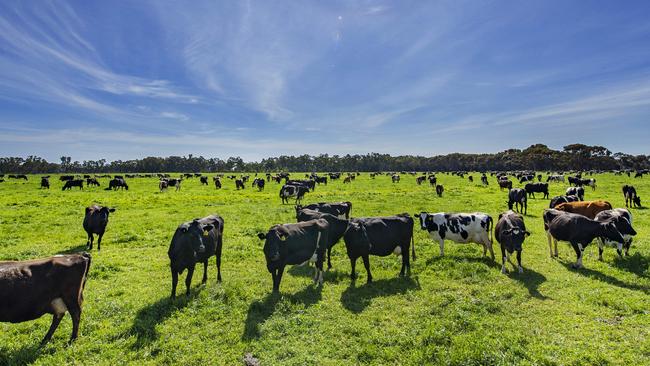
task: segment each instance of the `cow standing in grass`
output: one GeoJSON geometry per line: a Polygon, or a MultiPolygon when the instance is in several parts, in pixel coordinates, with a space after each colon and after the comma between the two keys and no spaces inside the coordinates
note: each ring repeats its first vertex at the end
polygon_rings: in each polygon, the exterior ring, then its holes
{"type": "Polygon", "coordinates": [[[521,260],[522,246],[523,242],[527,236],[530,236],[530,232],[527,231],[522,216],[511,210],[504,213],[500,214],[496,225],[495,226],[494,233],[496,241],[500,243],[501,254],[502,258],[502,267],[501,272],[506,274],[506,261],[512,264],[521,274],[523,271],[521,260]],[[510,259],[510,257],[516,250],[517,266],[515,266],[510,259]]]}
{"type": "Polygon", "coordinates": [[[636,208],[638,207],[638,208],[642,207],[641,204],[641,200],[639,196],[637,194],[635,187],[634,187],[630,185],[625,185],[622,187],[622,191],[624,195],[626,206],[626,207],[630,207],[632,206],[636,208]]]}
{"type": "Polygon", "coordinates": [[[111,208],[94,205],[85,209],[85,214],[83,222],[83,227],[87,234],[87,249],[92,250],[94,238],[93,233],[98,235],[97,247],[99,252],[101,249],[101,241],[108,223],[109,215],[111,212],[115,212],[115,208],[111,208]]]}
{"type": "Polygon", "coordinates": [[[629,251],[633,238],[637,234],[632,225],[632,214],[626,209],[617,208],[617,209],[608,210],[599,212],[595,217],[594,220],[600,222],[613,222],[617,229],[621,234],[624,240],[623,242],[616,242],[603,238],[599,238],[599,260],[602,260],[603,247],[608,246],[616,247],[618,255],[623,257],[623,248],[625,251],[625,256],[629,256],[629,251]]]}
{"type": "Polygon", "coordinates": [[[483,249],[483,255],[486,256],[489,250],[492,260],[495,258],[492,246],[491,236],[493,225],[493,219],[487,214],[478,212],[474,213],[432,213],[422,212],[417,215],[420,221],[421,229],[427,231],[433,240],[439,242],[440,251],[440,255],[444,256],[444,240],[451,240],[457,243],[468,243],[473,242],[482,245],[483,249]]]}
{"type": "Polygon", "coordinates": [[[43,189],[49,189],[50,187],[49,178],[45,177],[42,177],[41,179],[40,188],[43,189]]]}

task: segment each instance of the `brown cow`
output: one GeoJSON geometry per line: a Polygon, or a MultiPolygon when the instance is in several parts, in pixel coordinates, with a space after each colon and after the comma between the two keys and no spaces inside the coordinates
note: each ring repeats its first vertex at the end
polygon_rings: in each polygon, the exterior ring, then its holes
{"type": "Polygon", "coordinates": [[[57,328],[66,311],[71,315],[73,327],[70,343],[77,338],[82,308],[83,292],[91,260],[89,253],[54,256],[50,258],[24,261],[14,261],[0,262],[0,322],[18,323],[36,319],[47,313],[53,314],[53,320],[49,330],[41,342],[41,346],[47,343],[57,328]]]}
{"type": "Polygon", "coordinates": [[[611,210],[612,208],[611,204],[606,201],[599,200],[595,201],[586,201],[566,202],[554,207],[558,210],[571,213],[579,214],[589,218],[593,220],[598,213],[607,210],[611,210]]]}

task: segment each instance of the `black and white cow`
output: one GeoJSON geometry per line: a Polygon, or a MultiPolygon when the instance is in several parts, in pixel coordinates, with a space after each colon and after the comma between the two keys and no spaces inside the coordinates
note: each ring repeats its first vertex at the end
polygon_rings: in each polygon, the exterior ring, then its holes
{"type": "Polygon", "coordinates": [[[208,177],[206,176],[202,176],[201,175],[200,180],[201,185],[208,185],[208,177]]]}
{"type": "Polygon", "coordinates": [[[576,195],[570,195],[568,196],[556,196],[551,199],[549,206],[549,208],[555,208],[562,203],[573,202],[579,201],[581,199],[576,195]]]}
{"type": "Polygon", "coordinates": [[[595,190],[596,188],[596,179],[590,178],[592,179],[581,179],[580,182],[580,186],[588,186],[592,188],[592,190],[595,190]]]}
{"type": "Polygon", "coordinates": [[[525,190],[520,188],[509,189],[508,200],[507,202],[509,210],[512,210],[514,205],[515,210],[520,213],[523,211],[527,215],[527,195],[525,190]]]}
{"type": "Polygon", "coordinates": [[[602,211],[597,214],[594,220],[600,222],[613,222],[618,230],[622,235],[624,242],[615,242],[607,239],[599,238],[599,260],[602,260],[602,253],[605,245],[615,247],[617,248],[617,253],[622,257],[622,250],[625,249],[625,256],[629,256],[629,251],[633,238],[636,234],[636,232],[632,226],[632,214],[628,210],[620,208],[602,211]]]}
{"type": "Polygon", "coordinates": [[[485,186],[489,185],[488,184],[488,181],[487,176],[483,175],[481,177],[481,184],[485,186]]]}
{"type": "Polygon", "coordinates": [[[439,242],[440,250],[440,255],[444,256],[444,240],[451,240],[457,243],[476,243],[482,245],[484,250],[483,256],[487,255],[488,249],[492,259],[495,258],[492,246],[491,234],[493,227],[493,221],[492,217],[484,213],[479,212],[471,213],[430,213],[422,212],[416,215],[420,218],[421,229],[427,231],[432,239],[439,242]]]}
{"type": "Polygon", "coordinates": [[[396,174],[393,174],[391,177],[392,183],[398,183],[400,180],[400,175],[396,174]]]}
{"type": "Polygon", "coordinates": [[[328,203],[323,202],[319,203],[311,204],[305,206],[297,205],[295,208],[297,215],[300,210],[304,209],[308,209],[324,213],[326,213],[342,218],[349,219],[350,214],[352,206],[352,202],[344,202],[328,203]]]}
{"type": "Polygon", "coordinates": [[[40,188],[44,188],[49,189],[50,187],[49,178],[43,177],[42,176],[41,181],[40,188]]]}
{"type": "Polygon", "coordinates": [[[544,193],[543,198],[546,198],[545,199],[549,197],[548,184],[549,183],[542,183],[538,182],[536,183],[532,183],[526,184],[524,188],[527,193],[528,193],[529,197],[535,198],[534,192],[535,193],[544,193]]]}
{"type": "Polygon", "coordinates": [[[444,187],[441,185],[436,185],[436,194],[440,197],[442,197],[444,191],[444,187]]]}
{"type": "Polygon", "coordinates": [[[502,267],[501,272],[506,274],[506,261],[512,264],[521,274],[523,271],[521,264],[521,259],[522,245],[525,238],[531,234],[526,229],[524,221],[522,216],[511,210],[504,213],[500,214],[496,225],[495,226],[494,233],[496,241],[500,243],[501,254],[502,258],[502,267]],[[515,250],[517,253],[517,266],[515,266],[510,259],[510,257],[515,250]]]}
{"type": "Polygon", "coordinates": [[[565,182],[565,178],[564,175],[549,175],[546,181],[549,182],[565,182]]]}
{"type": "Polygon", "coordinates": [[[613,222],[599,222],[588,218],[582,215],[565,212],[553,209],[545,209],[543,216],[549,244],[549,250],[551,250],[551,239],[555,244],[555,255],[557,258],[557,241],[566,241],[570,243],[576,254],[577,260],[573,267],[578,269],[583,267],[582,261],[584,248],[596,238],[601,237],[619,243],[624,242],[624,239],[613,222]]]}
{"type": "Polygon", "coordinates": [[[512,189],[512,181],[511,181],[506,178],[504,179],[499,179],[498,182],[500,190],[502,190],[505,188],[509,190],[512,189]]]}
{"type": "Polygon", "coordinates": [[[386,256],[391,254],[402,255],[402,265],[399,276],[404,276],[407,272],[410,273],[409,245],[415,261],[415,252],[413,238],[413,228],[414,222],[408,213],[387,217],[379,217],[357,218],[350,220],[349,226],[344,236],[347,253],[351,263],[351,279],[356,279],[356,262],[358,258],[362,258],[367,274],[367,283],[373,282],[370,268],[369,255],[386,256]]]}
{"type": "Polygon", "coordinates": [[[584,200],[584,188],[582,187],[568,187],[566,191],[566,196],[577,196],[581,202],[582,201],[584,200]]]}
{"type": "Polygon", "coordinates": [[[258,236],[261,240],[265,240],[263,251],[266,259],[267,269],[271,273],[273,281],[273,292],[279,292],[279,288],[284,269],[288,265],[302,264],[311,261],[316,263],[314,279],[314,283],[323,284],[323,264],[328,244],[328,236],[329,225],[326,219],[317,219],[298,223],[277,225],[272,226],[266,234],[260,232],[258,236]]]}
{"type": "Polygon", "coordinates": [[[235,180],[236,188],[237,190],[241,189],[245,189],[244,181],[241,179],[237,179],[235,180]]]}
{"type": "Polygon", "coordinates": [[[302,209],[297,212],[296,217],[298,222],[308,221],[318,219],[324,219],[329,223],[328,235],[327,258],[328,266],[328,270],[332,268],[331,261],[331,252],[332,248],[343,236],[347,230],[348,226],[348,220],[331,214],[309,209],[302,209]]]}
{"type": "Polygon", "coordinates": [[[264,179],[260,178],[255,178],[252,183],[252,188],[258,187],[258,191],[263,191],[265,187],[265,183],[264,179]]]}
{"type": "Polygon", "coordinates": [[[283,204],[288,204],[289,197],[295,197],[296,201],[296,204],[299,204],[305,194],[309,192],[309,188],[302,186],[298,186],[286,184],[281,187],[279,195],[281,199],[283,204]]]}
{"type": "Polygon", "coordinates": [[[640,198],[637,194],[635,187],[634,187],[630,185],[623,185],[622,190],[624,195],[626,206],[627,207],[633,206],[635,208],[639,207],[638,208],[642,207],[640,198]]]}
{"type": "Polygon", "coordinates": [[[222,184],[220,179],[221,178],[216,176],[212,178],[215,186],[215,189],[219,189],[222,188],[222,184]]]}

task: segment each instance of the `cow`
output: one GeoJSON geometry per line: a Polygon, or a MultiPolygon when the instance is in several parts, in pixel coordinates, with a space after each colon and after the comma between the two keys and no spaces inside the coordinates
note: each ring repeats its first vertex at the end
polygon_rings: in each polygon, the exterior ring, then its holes
{"type": "Polygon", "coordinates": [[[527,212],[527,195],[525,190],[520,188],[509,189],[508,200],[507,202],[509,210],[512,210],[514,205],[515,210],[520,213],[523,212],[526,216],[527,212]]]}
{"type": "Polygon", "coordinates": [[[298,186],[286,184],[281,187],[279,195],[282,201],[282,204],[288,204],[289,197],[295,197],[296,201],[296,204],[300,203],[306,192],[310,192],[308,188],[303,186],[298,186]]]}
{"type": "Polygon", "coordinates": [[[431,187],[435,187],[437,183],[437,178],[434,176],[430,176],[428,179],[429,183],[431,187]]]}
{"type": "Polygon", "coordinates": [[[297,205],[295,208],[297,215],[300,210],[304,209],[308,209],[316,211],[323,213],[327,213],[338,217],[342,219],[349,219],[350,214],[352,206],[352,202],[343,202],[331,203],[319,202],[321,203],[310,204],[305,206],[297,205]]]}
{"type": "Polygon", "coordinates": [[[391,177],[392,183],[398,183],[400,180],[400,175],[396,174],[393,174],[391,177]]]}
{"type": "Polygon", "coordinates": [[[99,252],[101,249],[101,241],[107,225],[110,213],[115,212],[115,208],[111,208],[94,205],[86,208],[83,223],[83,227],[87,234],[87,250],[92,250],[94,238],[93,234],[98,234],[97,248],[99,252]]]}
{"type": "Polygon", "coordinates": [[[122,189],[128,190],[128,185],[124,179],[122,178],[113,178],[113,179],[109,181],[109,186],[104,190],[116,190],[121,188],[122,189]]]}
{"type": "Polygon", "coordinates": [[[257,187],[258,189],[258,191],[263,191],[265,187],[265,183],[264,179],[259,178],[255,178],[252,183],[252,188],[257,187]]]}
{"type": "Polygon", "coordinates": [[[331,252],[332,248],[343,236],[347,230],[348,226],[348,220],[343,218],[338,217],[335,215],[314,210],[308,209],[302,209],[297,211],[296,218],[298,222],[308,221],[318,219],[324,219],[328,222],[329,226],[328,232],[327,255],[328,270],[332,268],[331,261],[331,252]]]}
{"type": "Polygon", "coordinates": [[[356,280],[356,262],[358,258],[362,258],[367,274],[367,283],[372,283],[372,278],[369,260],[369,255],[386,256],[391,254],[402,255],[402,265],[399,275],[403,276],[410,271],[409,246],[414,260],[416,259],[413,237],[413,229],[414,221],[410,215],[405,213],[392,216],[382,217],[355,218],[351,220],[344,238],[347,254],[351,264],[351,279],[356,280]]]}
{"type": "Polygon", "coordinates": [[[440,251],[440,255],[444,256],[444,240],[451,240],[457,243],[468,243],[472,242],[482,245],[484,251],[483,255],[486,256],[488,249],[493,261],[495,258],[492,246],[491,234],[493,227],[493,221],[492,217],[484,213],[479,212],[471,213],[432,213],[422,212],[417,215],[420,221],[421,229],[428,232],[432,240],[439,242],[440,251]]]}
{"type": "Polygon", "coordinates": [[[577,196],[581,202],[582,201],[584,200],[584,188],[582,187],[568,187],[565,193],[568,196],[577,196]]]}
{"type": "Polygon", "coordinates": [[[542,180],[542,174],[538,174],[537,176],[538,182],[541,182],[542,180]]]}
{"type": "Polygon", "coordinates": [[[328,178],[326,177],[316,177],[314,178],[316,183],[321,184],[327,185],[328,178]]]}
{"type": "Polygon", "coordinates": [[[41,179],[40,188],[43,189],[49,189],[50,187],[49,178],[43,177],[41,179]]]}
{"type": "Polygon", "coordinates": [[[582,215],[589,218],[593,220],[598,213],[605,210],[610,210],[613,208],[609,202],[600,200],[595,201],[582,201],[570,202],[562,203],[556,206],[555,209],[566,212],[582,215]]]}
{"type": "Polygon", "coordinates": [[[206,176],[202,176],[201,175],[200,180],[201,185],[208,185],[208,177],[206,176]]]}
{"type": "Polygon", "coordinates": [[[567,202],[575,202],[580,200],[578,196],[574,195],[571,195],[567,196],[556,196],[552,198],[549,204],[549,208],[555,208],[560,204],[567,202]]]}
{"type": "Polygon", "coordinates": [[[570,185],[577,186],[582,186],[582,182],[580,177],[578,177],[568,176],[567,179],[570,185]]]}
{"type": "Polygon", "coordinates": [[[246,188],[245,187],[244,183],[242,179],[237,179],[235,180],[236,188],[237,190],[242,189],[246,188]]]}
{"type": "Polygon", "coordinates": [[[626,207],[630,207],[632,206],[635,208],[639,207],[638,208],[642,207],[640,198],[637,194],[635,187],[634,187],[630,185],[625,185],[622,187],[622,191],[624,195],[626,206],[626,207]]]}
{"type": "Polygon", "coordinates": [[[416,178],[416,181],[417,185],[421,185],[423,181],[424,182],[426,180],[426,176],[420,176],[416,178]]]}
{"type": "Polygon", "coordinates": [[[532,183],[526,184],[524,188],[526,192],[527,192],[529,197],[535,198],[534,192],[535,193],[544,193],[543,198],[546,198],[545,199],[549,197],[548,184],[549,183],[541,183],[537,182],[539,183],[532,183]]]}
{"type": "Polygon", "coordinates": [[[286,184],[307,187],[309,190],[314,191],[315,189],[315,181],[313,180],[289,180],[287,176],[286,180],[286,184]]]}
{"type": "Polygon", "coordinates": [[[588,186],[592,188],[592,191],[596,189],[596,180],[592,178],[590,179],[581,179],[580,182],[579,186],[588,186]]]}
{"type": "Polygon", "coordinates": [[[506,178],[507,179],[499,179],[498,182],[500,190],[502,190],[505,188],[509,190],[513,189],[512,188],[512,181],[511,181],[506,178]]]}
{"type": "Polygon", "coordinates": [[[303,264],[310,261],[315,263],[314,283],[323,284],[323,264],[328,244],[329,222],[324,219],[315,219],[313,220],[291,224],[273,225],[266,234],[258,232],[258,238],[265,241],[263,249],[268,270],[272,276],[274,293],[279,292],[280,283],[286,265],[303,264]]]}
{"type": "Polygon", "coordinates": [[[482,185],[486,186],[488,185],[488,181],[487,176],[483,175],[482,177],[481,175],[481,181],[482,185]]]}
{"type": "Polygon", "coordinates": [[[96,178],[86,178],[86,184],[89,188],[91,186],[95,186],[99,187],[100,185],[100,184],[96,178]]]}
{"type": "Polygon", "coordinates": [[[643,172],[636,172],[635,176],[633,177],[636,178],[642,178],[643,176],[643,172]]]}
{"type": "Polygon", "coordinates": [[[532,175],[523,175],[519,180],[519,182],[520,184],[528,181],[534,181],[534,175],[530,174],[532,175]]]}
{"type": "Polygon", "coordinates": [[[523,273],[523,269],[521,265],[521,255],[523,242],[527,236],[530,236],[530,232],[526,230],[525,224],[522,216],[511,210],[504,213],[500,214],[494,229],[494,234],[496,241],[500,243],[502,262],[502,267],[501,272],[505,274],[506,272],[506,260],[515,267],[514,263],[511,262],[510,257],[515,250],[517,253],[517,268],[519,273],[523,273]]]}
{"type": "Polygon", "coordinates": [[[473,182],[473,176],[470,175],[468,178],[469,182],[473,182]]]}
{"type": "Polygon", "coordinates": [[[175,190],[178,191],[181,189],[181,185],[183,180],[182,178],[169,178],[171,179],[166,179],[169,187],[175,187],[175,190]]]}
{"type": "Polygon", "coordinates": [[[349,176],[347,177],[345,177],[343,181],[344,184],[349,183],[347,184],[351,183],[351,177],[349,176]]]}
{"type": "Polygon", "coordinates": [[[436,185],[436,194],[440,197],[442,197],[444,191],[444,187],[441,185],[436,185]]]}
{"type": "Polygon", "coordinates": [[[169,183],[167,179],[161,179],[159,182],[159,187],[160,193],[168,189],[169,183]]]}
{"type": "Polygon", "coordinates": [[[594,238],[601,237],[619,243],[625,242],[623,238],[613,222],[598,222],[582,215],[560,211],[553,209],[545,209],[544,216],[545,228],[547,228],[547,234],[549,246],[549,250],[551,250],[551,238],[555,243],[555,256],[557,256],[557,241],[566,241],[570,243],[576,254],[577,258],[576,263],[571,266],[576,269],[584,267],[582,261],[584,248],[593,241],[594,238]]]}
{"type": "Polygon", "coordinates": [[[633,238],[637,234],[632,225],[632,217],[631,212],[625,209],[617,208],[617,209],[602,211],[597,214],[594,220],[600,222],[613,222],[618,230],[621,234],[624,240],[623,242],[614,242],[607,239],[599,238],[599,260],[602,260],[603,249],[605,245],[616,247],[619,255],[621,258],[623,255],[622,250],[625,249],[625,256],[629,256],[629,251],[633,238]]]}
{"type": "Polygon", "coordinates": [[[219,177],[213,177],[213,181],[215,185],[215,189],[219,189],[222,188],[222,185],[219,177]]]}
{"type": "Polygon", "coordinates": [[[51,338],[66,312],[70,312],[73,328],[69,343],[77,339],[82,309],[83,293],[92,257],[87,253],[59,255],[50,258],[22,261],[8,261],[0,262],[0,322],[18,323],[37,319],[47,313],[54,315],[50,328],[40,344],[44,346],[51,338]]]}
{"type": "Polygon", "coordinates": [[[170,244],[168,251],[168,256],[170,260],[170,266],[172,277],[172,282],[171,299],[175,298],[178,280],[178,276],[187,268],[188,272],[185,280],[186,286],[186,295],[189,296],[192,279],[196,263],[203,263],[204,268],[202,284],[207,283],[207,275],[208,261],[212,256],[216,256],[217,273],[217,281],[222,282],[221,271],[221,257],[223,241],[224,220],[218,215],[214,214],[203,218],[198,218],[182,224],[177,227],[170,244]]]}
{"type": "Polygon", "coordinates": [[[79,179],[75,179],[77,180],[70,180],[65,183],[62,189],[63,191],[68,190],[69,190],[73,187],[79,187],[80,190],[83,190],[83,180],[79,179]]]}
{"type": "Polygon", "coordinates": [[[547,178],[546,182],[565,182],[565,178],[564,175],[549,175],[547,178]]]}

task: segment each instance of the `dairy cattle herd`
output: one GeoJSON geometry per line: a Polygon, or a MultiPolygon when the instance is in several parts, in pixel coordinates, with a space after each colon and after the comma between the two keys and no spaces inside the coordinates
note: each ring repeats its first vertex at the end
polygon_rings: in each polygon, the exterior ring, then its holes
{"type": "MultiPolygon", "coordinates": [[[[550,173],[543,184],[541,175],[533,172],[490,172],[500,190],[507,189],[507,211],[500,213],[496,219],[484,212],[433,212],[399,213],[392,216],[372,217],[351,217],[353,202],[325,202],[301,205],[301,201],[319,185],[339,179],[342,173],[331,173],[325,177],[310,173],[303,179],[290,179],[290,173],[269,174],[254,179],[252,185],[260,191],[271,181],[282,184],[279,193],[282,204],[289,204],[290,197],[295,200],[296,223],[279,223],[256,235],[263,241],[263,254],[272,279],[272,291],[278,293],[285,266],[314,263],[313,282],[322,286],[325,259],[330,270],[332,249],[342,238],[351,264],[350,279],[356,279],[356,261],[361,258],[367,274],[367,282],[372,282],[370,256],[400,255],[402,263],[399,276],[410,274],[412,260],[416,259],[414,232],[415,221],[439,245],[440,257],[444,255],[444,241],[479,244],[483,249],[483,255],[494,259],[493,238],[500,244],[501,273],[507,273],[506,262],[510,263],[518,273],[523,273],[522,259],[523,243],[530,234],[524,222],[527,211],[527,200],[537,193],[549,198],[549,184],[570,182],[565,196],[554,196],[542,214],[551,259],[558,256],[557,241],[567,241],[576,253],[575,269],[583,268],[583,251],[596,238],[601,261],[604,246],[615,247],[619,256],[627,255],[636,232],[632,226],[633,216],[629,209],[613,208],[609,202],[601,200],[584,201],[584,185],[596,190],[596,180],[550,173]],[[512,188],[512,179],[525,184],[524,188],[512,188]],[[516,252],[517,264],[509,257],[516,252]]],[[[90,253],[84,252],[78,254],[58,255],[44,259],[0,262],[0,321],[16,323],[36,319],[48,313],[53,315],[52,324],[40,345],[49,341],[66,311],[71,314],[73,326],[70,342],[77,337],[82,308],[83,292],[91,261],[90,253]]],[[[203,263],[202,284],[208,280],[208,261],[214,256],[217,268],[217,281],[221,282],[221,258],[226,220],[216,213],[208,216],[181,223],[172,235],[168,253],[171,275],[171,297],[175,298],[179,275],[186,271],[185,283],[188,296],[196,263],[203,263]]],[[[87,186],[100,186],[99,178],[111,178],[106,190],[129,190],[127,179],[138,177],[159,177],[158,188],[161,193],[173,186],[178,192],[183,181],[199,176],[201,185],[208,185],[208,176],[187,173],[176,179],[164,174],[113,176],[60,176],[63,191],[76,187],[82,190],[85,178],[87,186]]],[[[101,241],[114,208],[93,205],[85,209],[83,227],[88,237],[86,250],[91,251],[97,234],[97,250],[101,251],[101,241]]],[[[223,178],[232,180],[237,190],[244,189],[250,175],[212,176],[215,189],[221,189],[223,178]]],[[[627,207],[641,208],[641,199],[633,185],[624,185],[621,189],[627,207]]],[[[441,198],[444,188],[433,172],[415,178],[417,186],[427,180],[441,198]]],[[[370,173],[372,179],[384,174],[395,184],[402,184],[401,176],[414,173],[404,172],[370,173]]],[[[351,184],[360,173],[346,173],[344,183],[351,184]]],[[[50,189],[49,176],[42,176],[40,189],[50,189]]],[[[483,172],[480,184],[489,186],[488,176],[483,172]]],[[[24,175],[8,175],[14,179],[29,179],[24,175]]],[[[452,172],[463,179],[467,172],[452,172]]]]}

